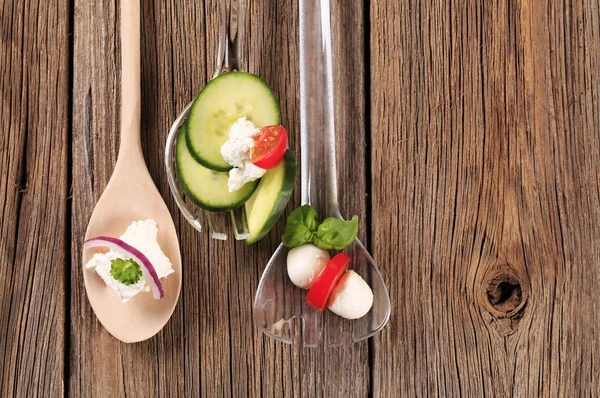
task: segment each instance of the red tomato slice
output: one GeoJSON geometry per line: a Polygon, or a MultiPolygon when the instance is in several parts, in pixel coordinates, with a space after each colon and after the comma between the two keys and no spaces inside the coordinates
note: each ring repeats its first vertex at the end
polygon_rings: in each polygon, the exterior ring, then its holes
{"type": "Polygon", "coordinates": [[[339,279],[346,271],[349,267],[351,260],[349,256],[343,253],[339,253],[331,259],[321,273],[314,282],[307,294],[306,299],[309,306],[318,311],[323,311],[326,309],[328,299],[339,279]]]}
{"type": "Polygon", "coordinates": [[[282,126],[275,125],[273,126],[265,126],[260,129],[260,134],[254,138],[255,144],[252,150],[252,163],[257,166],[264,169],[271,169],[277,166],[282,161],[287,147],[288,137],[286,129],[282,126]]]}

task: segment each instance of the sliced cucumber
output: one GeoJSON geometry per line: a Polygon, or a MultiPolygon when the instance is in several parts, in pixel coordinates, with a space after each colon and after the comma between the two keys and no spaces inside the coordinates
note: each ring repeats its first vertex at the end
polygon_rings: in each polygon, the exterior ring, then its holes
{"type": "Polygon", "coordinates": [[[228,171],[232,168],[223,158],[220,151],[221,147],[229,138],[229,129],[239,118],[244,116],[258,127],[263,127],[269,125],[278,125],[280,121],[280,110],[277,98],[269,86],[257,76],[244,72],[230,72],[219,76],[208,83],[195,99],[185,123],[187,127],[187,145],[193,157],[204,166],[217,171],[228,171]]]}
{"type": "Polygon", "coordinates": [[[259,180],[247,183],[240,189],[230,193],[227,185],[229,174],[228,172],[220,172],[209,169],[194,160],[187,147],[185,137],[186,133],[184,128],[179,134],[176,145],[176,166],[179,180],[184,190],[190,199],[198,206],[206,210],[216,212],[231,210],[242,205],[252,194],[256,189],[259,183],[259,180]]]}
{"type": "Polygon", "coordinates": [[[268,171],[263,177],[258,187],[252,196],[245,204],[245,208],[248,227],[250,235],[246,240],[246,244],[251,244],[256,242],[265,236],[273,227],[285,209],[292,192],[296,175],[296,161],[292,151],[287,150],[283,160],[278,166],[268,171]]]}

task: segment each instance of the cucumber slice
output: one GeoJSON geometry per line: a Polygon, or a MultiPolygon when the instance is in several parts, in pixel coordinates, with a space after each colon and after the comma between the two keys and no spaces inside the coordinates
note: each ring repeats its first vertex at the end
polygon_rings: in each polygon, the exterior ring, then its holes
{"type": "Polygon", "coordinates": [[[257,76],[244,72],[230,72],[219,76],[208,83],[195,99],[185,123],[187,127],[187,146],[193,157],[204,166],[217,171],[226,171],[232,168],[223,158],[220,151],[221,147],[229,138],[229,129],[239,118],[244,116],[258,127],[280,124],[280,110],[277,98],[269,86],[257,76]]]}
{"type": "Polygon", "coordinates": [[[266,235],[276,223],[285,209],[292,192],[296,175],[296,162],[295,157],[292,151],[287,150],[283,160],[278,166],[268,171],[263,177],[257,189],[252,196],[245,204],[245,208],[248,227],[250,235],[246,240],[247,244],[255,243],[266,235]]]}
{"type": "Polygon", "coordinates": [[[185,136],[186,132],[184,128],[179,134],[176,145],[176,166],[179,180],[188,197],[198,206],[208,211],[217,212],[228,211],[240,206],[248,200],[259,184],[259,180],[247,183],[240,189],[233,192],[229,192],[227,183],[229,176],[229,172],[219,172],[207,168],[195,161],[187,148],[185,136]]]}

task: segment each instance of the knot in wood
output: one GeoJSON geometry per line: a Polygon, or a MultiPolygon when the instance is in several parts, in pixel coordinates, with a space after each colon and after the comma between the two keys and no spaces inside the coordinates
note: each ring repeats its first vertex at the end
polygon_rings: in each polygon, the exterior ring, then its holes
{"type": "Polygon", "coordinates": [[[483,281],[482,291],[480,295],[480,304],[496,318],[507,318],[520,319],[528,298],[528,285],[526,280],[514,267],[509,264],[499,264],[489,269],[483,281]]]}
{"type": "Polygon", "coordinates": [[[509,275],[504,275],[489,284],[487,288],[487,294],[490,304],[498,311],[508,315],[511,312],[518,308],[522,300],[522,289],[520,283],[509,275]]]}

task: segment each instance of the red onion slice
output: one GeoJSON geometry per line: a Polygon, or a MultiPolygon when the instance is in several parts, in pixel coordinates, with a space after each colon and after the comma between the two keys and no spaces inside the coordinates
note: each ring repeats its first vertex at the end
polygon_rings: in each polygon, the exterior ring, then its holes
{"type": "Polygon", "coordinates": [[[164,297],[162,285],[154,267],[147,257],[141,252],[132,246],[118,238],[103,236],[99,236],[86,240],[84,243],[84,249],[100,247],[106,247],[112,250],[125,253],[129,257],[141,265],[142,274],[145,279],[151,288],[154,299],[160,299],[164,297]]]}

